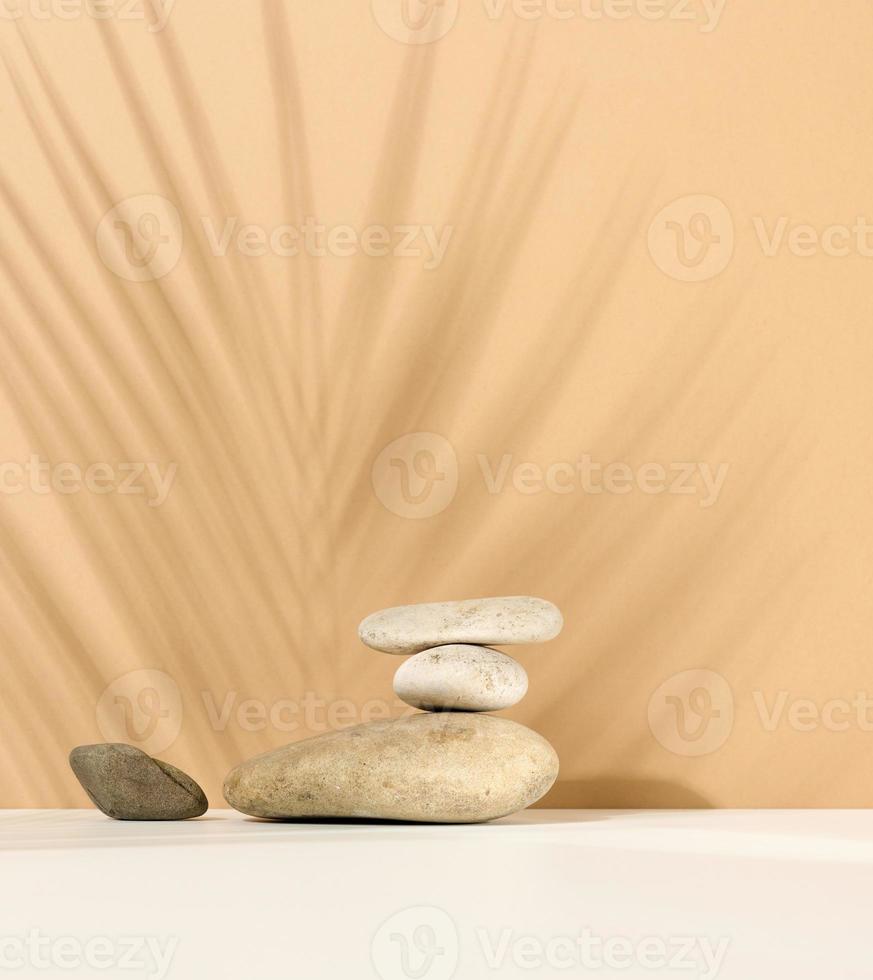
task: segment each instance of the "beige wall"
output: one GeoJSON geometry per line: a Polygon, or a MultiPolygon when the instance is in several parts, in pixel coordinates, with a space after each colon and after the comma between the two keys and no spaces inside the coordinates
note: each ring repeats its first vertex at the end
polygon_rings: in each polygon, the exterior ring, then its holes
{"type": "Polygon", "coordinates": [[[870,772],[873,715],[859,699],[870,682],[872,242],[831,232],[815,247],[789,229],[872,222],[870,109],[872,25],[866,0],[843,0],[838,16],[816,1],[728,0],[722,12],[692,0],[686,19],[645,19],[659,4],[616,3],[602,19],[570,0],[530,20],[487,0],[466,0],[447,35],[429,45],[408,45],[391,36],[398,0],[350,3],[177,0],[163,32],[132,19],[36,19],[29,0],[18,23],[0,20],[3,151],[0,161],[0,324],[2,461],[104,464],[80,490],[75,470],[54,470],[55,488],[7,465],[0,507],[2,806],[86,805],[65,761],[75,743],[128,739],[192,773],[218,804],[223,773],[241,759],[291,739],[390,710],[393,658],[364,650],[354,633],[360,617],[384,605],[478,595],[536,593],[561,605],[567,626],[557,642],[518,653],[532,680],[528,698],[508,715],[543,732],[561,754],[561,776],[547,806],[873,806],[870,772]],[[231,217],[269,229],[312,216],[322,226],[453,229],[442,261],[417,237],[417,256],[331,254],[215,255],[207,234],[231,217]],[[165,501],[105,489],[123,478],[122,463],[148,463],[175,478],[165,501]],[[161,195],[171,206],[134,199],[120,217],[156,241],[155,263],[138,270],[118,247],[126,228],[109,209],[139,195],[161,195]],[[601,493],[566,466],[585,458],[614,466],[601,493]],[[690,493],[669,492],[683,463],[691,467],[690,493]],[[135,283],[115,273],[160,275],[135,283]]]}

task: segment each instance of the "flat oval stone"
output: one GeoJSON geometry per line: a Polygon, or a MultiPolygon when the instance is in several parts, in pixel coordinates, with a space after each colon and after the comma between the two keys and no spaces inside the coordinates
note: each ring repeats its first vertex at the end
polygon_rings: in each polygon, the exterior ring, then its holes
{"type": "Polygon", "coordinates": [[[359,626],[359,636],[364,644],[378,651],[399,655],[413,654],[432,647],[451,644],[504,645],[545,642],[559,635],[563,625],[561,613],[555,605],[543,599],[527,596],[514,596],[419,604],[388,608],[372,614],[364,619],[359,626]]]}
{"type": "Polygon", "coordinates": [[[224,797],[233,808],[250,815],[276,819],[315,817],[375,818],[408,821],[452,823],[480,822],[507,815],[531,805],[548,791],[558,775],[558,758],[552,746],[538,734],[508,719],[485,715],[458,713],[418,713],[396,720],[373,722],[299,741],[244,762],[230,772],[224,783],[224,797]]]}
{"type": "Polygon", "coordinates": [[[202,815],[208,809],[208,801],[200,786],[188,775],[172,765],[152,758],[134,746],[120,743],[106,743],[76,747],[70,754],[69,761],[74,773],[94,804],[106,815],[118,820],[169,820],[186,819],[202,815]]]}
{"type": "Polygon", "coordinates": [[[527,692],[528,680],[525,670],[517,661],[496,650],[476,645],[452,644],[425,650],[406,660],[394,675],[393,688],[398,697],[414,707],[426,710],[496,711],[510,707],[520,701],[527,692]]]}

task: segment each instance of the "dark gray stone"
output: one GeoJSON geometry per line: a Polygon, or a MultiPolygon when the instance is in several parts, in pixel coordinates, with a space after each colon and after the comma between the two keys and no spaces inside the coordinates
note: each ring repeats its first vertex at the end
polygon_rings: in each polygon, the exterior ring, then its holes
{"type": "Polygon", "coordinates": [[[74,773],[94,804],[106,815],[118,820],[176,820],[197,817],[206,812],[209,804],[200,786],[184,772],[169,764],[152,758],[134,746],[118,743],[79,746],[71,751],[69,761],[74,773]]]}

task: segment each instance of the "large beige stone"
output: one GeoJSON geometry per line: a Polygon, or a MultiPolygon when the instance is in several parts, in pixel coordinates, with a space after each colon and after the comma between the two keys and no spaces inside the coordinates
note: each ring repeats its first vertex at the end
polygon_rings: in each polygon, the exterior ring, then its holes
{"type": "Polygon", "coordinates": [[[505,709],[519,702],[527,692],[528,680],[524,668],[515,660],[498,651],[486,647],[464,644],[450,644],[423,651],[407,659],[394,674],[393,688],[398,697],[414,707],[428,710],[495,711],[505,709]]]}
{"type": "Polygon", "coordinates": [[[364,644],[379,651],[399,655],[413,654],[432,647],[449,644],[506,645],[543,642],[558,636],[564,623],[561,614],[555,605],[543,599],[527,596],[510,596],[410,605],[385,609],[369,615],[359,624],[359,636],[364,644]]]}
{"type": "Polygon", "coordinates": [[[558,774],[558,758],[552,746],[538,734],[510,720],[486,715],[455,713],[419,713],[398,720],[374,722],[293,743],[240,764],[226,778],[223,795],[232,807],[250,815],[271,818],[324,817],[376,818],[428,822],[480,822],[504,816],[531,805],[548,791],[558,774]]]}

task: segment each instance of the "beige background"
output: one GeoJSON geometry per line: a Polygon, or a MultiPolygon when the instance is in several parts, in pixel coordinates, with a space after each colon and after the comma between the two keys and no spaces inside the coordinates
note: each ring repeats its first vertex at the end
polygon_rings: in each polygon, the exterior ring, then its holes
{"type": "Polygon", "coordinates": [[[555,806],[870,806],[873,713],[857,700],[871,685],[871,259],[856,247],[766,252],[754,221],[826,228],[873,216],[869,114],[871,18],[867,0],[843,0],[838,17],[815,0],[730,0],[713,26],[701,0],[688,4],[691,20],[614,16],[595,19],[567,0],[573,17],[489,17],[486,0],[466,0],[445,38],[413,46],[388,36],[366,2],[178,0],[163,32],[121,16],[1,20],[0,303],[2,461],[177,464],[175,483],[162,507],[131,494],[5,492],[0,499],[0,635],[3,645],[2,806],[86,805],[65,760],[72,745],[113,738],[132,741],[192,773],[218,805],[223,774],[247,755],[390,708],[394,658],[367,651],[355,638],[357,621],[386,604],[525,592],[555,600],[567,620],[559,640],[518,654],[530,674],[530,695],[508,715],[543,732],[561,755],[561,781],[543,803],[555,806]],[[444,261],[428,271],[421,257],[211,255],[201,223],[300,224],[308,214],[324,225],[453,227],[444,261]],[[730,467],[715,501],[696,481],[692,493],[551,491],[490,493],[478,457],[496,467],[505,455],[540,468],[589,456],[603,464],[730,467]],[[182,215],[182,256],[165,277],[130,283],[102,263],[95,236],[104,213],[139,194],[165,197],[182,215]],[[401,493],[403,463],[446,478],[401,493]],[[423,433],[412,458],[381,450],[407,433],[423,433]],[[684,221],[691,256],[712,264],[683,265],[676,248],[684,221]],[[692,195],[699,199],[654,221],[665,205],[692,195]],[[720,240],[701,251],[707,213],[720,240]],[[447,506],[425,517],[415,495],[447,506]],[[716,270],[700,283],[674,277],[716,270]]]}

